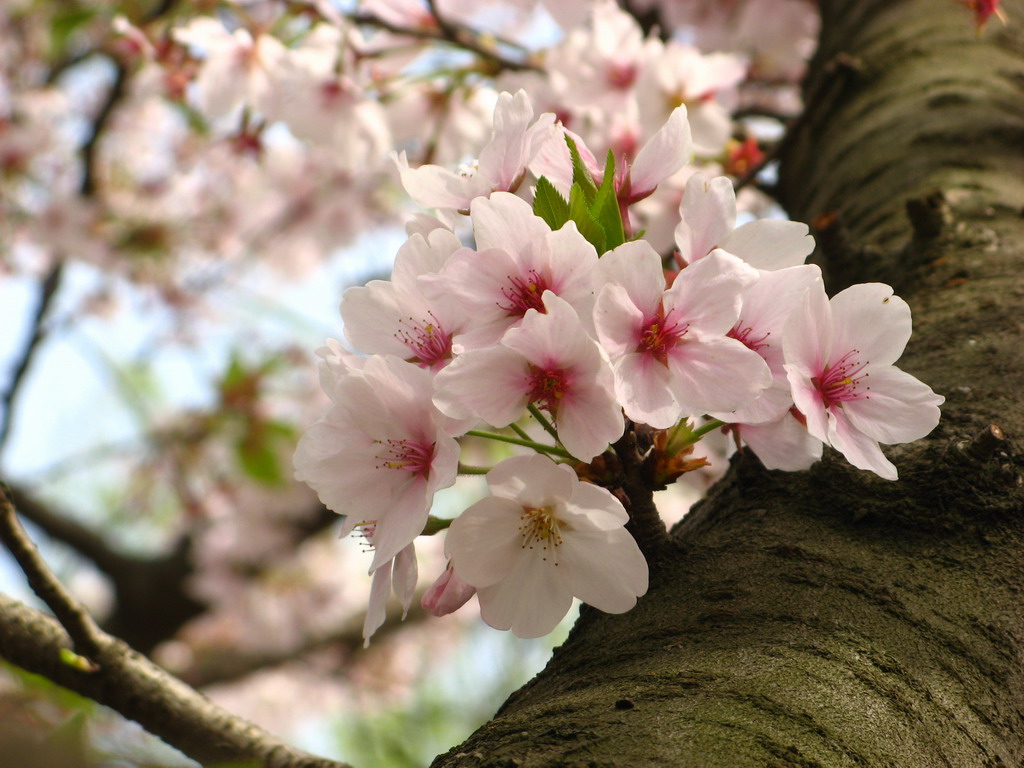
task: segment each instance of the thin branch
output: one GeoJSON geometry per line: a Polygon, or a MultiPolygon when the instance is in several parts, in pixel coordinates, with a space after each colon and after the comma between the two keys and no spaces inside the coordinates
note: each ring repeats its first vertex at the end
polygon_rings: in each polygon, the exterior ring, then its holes
{"type": "Polygon", "coordinates": [[[497,65],[501,68],[512,71],[541,71],[540,67],[530,63],[507,58],[497,51],[479,42],[469,30],[447,24],[450,34],[441,26],[442,22],[438,18],[438,28],[422,27],[409,28],[394,24],[372,13],[356,13],[348,17],[351,22],[374,27],[399,35],[432,42],[447,42],[473,53],[497,65]]]}
{"type": "Polygon", "coordinates": [[[204,765],[254,761],[264,768],[348,768],[346,764],[313,756],[285,744],[257,726],[220,708],[202,695],[111,636],[101,633],[101,648],[97,656],[98,669],[88,672],[64,662],[61,655],[68,643],[58,624],[47,616],[0,593],[0,656],[8,661],[113,709],[204,765]]]}
{"type": "Polygon", "coordinates": [[[0,416],[0,451],[6,443],[13,421],[12,414],[14,403],[32,361],[41,343],[47,335],[45,321],[54,297],[59,289],[63,275],[64,261],[57,261],[48,272],[40,285],[39,298],[31,326],[32,330],[27,341],[14,365],[10,382],[0,401],[3,412],[0,416]]]}
{"type": "Polygon", "coordinates": [[[9,486],[7,490],[8,497],[20,515],[35,525],[50,537],[67,545],[89,560],[100,570],[112,577],[125,568],[129,558],[111,548],[102,536],[67,516],[56,511],[49,506],[39,501],[18,486],[9,486]]]}
{"type": "Polygon", "coordinates": [[[56,578],[42,560],[37,549],[17,520],[13,503],[10,498],[6,484],[0,483],[0,538],[11,552],[25,574],[32,589],[54,613],[71,638],[78,653],[94,660],[102,648],[103,634],[84,608],[79,604],[56,578]]]}
{"type": "Polygon", "coordinates": [[[9,661],[112,708],[202,763],[210,763],[256,759],[269,768],[342,768],[339,763],[308,756],[277,741],[261,729],[218,708],[193,689],[167,673],[117,639],[101,631],[82,606],[66,590],[47,567],[17,521],[5,486],[0,485],[0,537],[13,553],[35,591],[54,612],[79,653],[86,655],[93,664],[86,666],[68,663],[62,649],[67,648],[64,633],[44,615],[0,594],[0,654],[9,661]]]}
{"type": "MultiPolygon", "coordinates": [[[[252,673],[295,661],[315,652],[330,648],[347,653],[362,653],[364,642],[362,631],[366,613],[348,620],[332,630],[311,634],[299,643],[284,650],[246,653],[237,651],[205,660],[199,655],[197,662],[186,670],[178,671],[184,681],[197,688],[238,680],[252,673]]],[[[373,645],[377,644],[386,636],[413,625],[427,618],[429,614],[419,606],[422,596],[421,592],[414,596],[410,610],[403,620],[399,611],[390,611],[384,624],[373,634],[373,645]]]]}

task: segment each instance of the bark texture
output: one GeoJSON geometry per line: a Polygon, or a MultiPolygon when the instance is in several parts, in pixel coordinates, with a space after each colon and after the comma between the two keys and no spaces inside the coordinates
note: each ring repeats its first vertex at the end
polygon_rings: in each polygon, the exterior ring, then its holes
{"type": "Polygon", "coordinates": [[[900,365],[947,397],[940,426],[924,441],[887,450],[902,476],[895,484],[857,470],[831,454],[806,473],[767,472],[750,456],[739,457],[709,497],[676,530],[648,595],[628,615],[608,616],[588,609],[543,673],[510,698],[492,721],[434,766],[675,766],[709,768],[809,766],[991,767],[1024,765],[1024,151],[1024,1],[1007,4],[1010,26],[975,35],[967,10],[951,0],[823,0],[823,40],[806,87],[808,109],[782,156],[780,195],[793,217],[813,223],[830,293],[863,280],[889,282],[914,310],[915,332],[900,365]]]}

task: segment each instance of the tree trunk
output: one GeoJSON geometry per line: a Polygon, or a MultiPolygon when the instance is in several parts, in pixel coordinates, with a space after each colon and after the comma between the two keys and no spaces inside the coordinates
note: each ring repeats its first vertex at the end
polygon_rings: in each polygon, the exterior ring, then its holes
{"type": "Polygon", "coordinates": [[[768,472],[750,455],[735,459],[726,477],[673,533],[674,546],[654,573],[650,593],[627,615],[610,616],[585,608],[572,634],[539,676],[509,699],[494,719],[434,766],[758,766],[901,766],[1024,766],[1024,315],[1024,1],[1008,5],[1008,28],[994,20],[976,37],[968,10],[952,0],[823,0],[822,42],[806,86],[807,112],[787,140],[781,167],[780,195],[793,217],[813,223],[830,293],[856,281],[888,281],[914,310],[915,333],[899,365],[946,396],[941,424],[927,440],[886,450],[902,477],[893,483],[852,468],[833,453],[806,473],[768,472]]]}

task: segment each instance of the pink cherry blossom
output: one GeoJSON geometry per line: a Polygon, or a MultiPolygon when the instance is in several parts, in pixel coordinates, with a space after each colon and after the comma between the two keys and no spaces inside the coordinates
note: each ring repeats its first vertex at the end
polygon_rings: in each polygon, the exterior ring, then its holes
{"type": "Polygon", "coordinates": [[[528,404],[533,403],[551,413],[561,442],[572,455],[584,461],[592,460],[623,434],[624,421],[614,394],[612,371],[606,358],[588,334],[572,307],[549,290],[543,296],[544,314],[531,307],[520,326],[507,332],[499,345],[465,353],[437,375],[435,402],[444,413],[459,419],[471,414],[496,427],[504,427],[521,417],[528,404]]]}
{"type": "Polygon", "coordinates": [[[821,281],[820,269],[813,265],[800,265],[772,272],[760,270],[758,280],[743,291],[740,317],[728,334],[759,354],[767,363],[773,378],[772,385],[761,393],[751,404],[731,413],[715,412],[709,414],[715,418],[734,424],[762,424],[776,421],[789,411],[793,403],[790,385],[785,368],[782,339],[788,317],[810,285],[821,281]]]}
{"type": "Polygon", "coordinates": [[[598,262],[596,250],[579,233],[572,222],[553,232],[541,218],[535,215],[528,203],[508,193],[495,193],[490,199],[479,198],[472,204],[472,217],[478,250],[464,249],[453,254],[439,273],[422,277],[425,292],[443,301],[455,301],[473,324],[456,335],[453,342],[456,353],[481,348],[496,343],[507,330],[518,325],[529,309],[544,311],[542,296],[548,289],[573,306],[581,317],[589,321],[593,305],[593,274],[598,262]]]}
{"type": "Polygon", "coordinates": [[[605,489],[579,481],[572,469],[539,455],[507,458],[487,475],[491,495],[475,504],[454,521],[446,535],[445,549],[458,576],[476,588],[483,620],[493,627],[510,630],[519,637],[538,637],[551,631],[570,608],[574,596],[607,613],[621,613],[629,610],[648,587],[648,566],[638,546],[624,527],[628,517],[620,502],[605,489]]]}
{"type": "Polygon", "coordinates": [[[467,319],[458,306],[449,301],[431,299],[423,295],[419,276],[439,271],[450,255],[463,246],[453,232],[438,227],[425,236],[417,234],[412,236],[397,253],[391,281],[374,280],[366,285],[350,288],[344,294],[341,309],[347,338],[363,352],[394,355],[436,372],[452,358],[452,337],[467,328],[467,319]]]}
{"type": "Polygon", "coordinates": [[[735,229],[736,213],[736,197],[731,179],[720,176],[709,179],[702,174],[694,173],[687,182],[679,210],[681,220],[675,231],[676,243],[683,263],[692,263],[702,258],[716,248],[720,248],[761,270],[775,270],[802,264],[814,248],[814,239],[808,235],[808,227],[803,223],[771,219],[758,219],[735,229]]]}
{"type": "Polygon", "coordinates": [[[423,608],[432,615],[439,617],[449,614],[461,607],[476,593],[476,589],[464,581],[457,575],[449,562],[445,570],[424,594],[421,603],[423,608]]]}
{"type": "Polygon", "coordinates": [[[311,486],[329,509],[346,516],[343,533],[349,533],[358,523],[374,523],[374,557],[370,568],[372,572],[394,557],[423,531],[435,491],[454,484],[460,449],[449,433],[458,429],[431,405],[433,383],[429,372],[393,357],[378,356],[367,360],[362,370],[344,374],[332,389],[334,403],[328,412],[301,437],[295,456],[295,477],[311,486]]]}
{"type": "Polygon", "coordinates": [[[902,353],[911,333],[911,308],[884,283],[855,284],[828,300],[820,284],[812,284],[787,323],[783,342],[787,371],[796,407],[805,416],[809,434],[842,452],[854,466],[872,471],[891,481],[899,477],[896,468],[883,454],[878,445],[909,442],[925,436],[937,425],[940,414],[938,407],[944,400],[926,385],[893,365],[902,353]]]}
{"type": "Polygon", "coordinates": [[[602,346],[607,350],[614,366],[616,396],[630,419],[658,428],[669,428],[682,417],[744,407],[772,382],[770,371],[761,356],[736,339],[725,336],[739,319],[741,289],[757,280],[757,272],[721,250],[684,269],[667,292],[660,257],[643,240],[625,244],[602,257],[601,266],[609,281],[601,290],[595,308],[595,324],[602,346]]]}
{"type": "Polygon", "coordinates": [[[416,168],[411,168],[404,152],[396,157],[402,183],[411,198],[423,208],[436,208],[468,211],[474,199],[487,196],[496,191],[514,191],[522,181],[528,167],[542,143],[548,139],[554,124],[554,115],[547,113],[534,120],[532,106],[525,92],[521,90],[514,95],[502,93],[494,110],[494,130],[490,142],[481,152],[475,168],[469,168],[458,174],[440,166],[426,165],[416,168]]]}

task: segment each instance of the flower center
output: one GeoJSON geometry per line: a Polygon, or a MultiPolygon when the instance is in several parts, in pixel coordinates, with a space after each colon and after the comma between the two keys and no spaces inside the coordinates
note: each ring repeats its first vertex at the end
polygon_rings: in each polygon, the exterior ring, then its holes
{"type": "Polygon", "coordinates": [[[435,442],[427,443],[405,439],[399,440],[390,439],[376,442],[381,448],[376,457],[380,463],[376,465],[375,469],[392,469],[403,470],[417,476],[426,478],[429,473],[435,452],[435,442]]]}
{"type": "Polygon", "coordinates": [[[663,306],[659,306],[657,313],[653,318],[646,320],[642,330],[637,351],[649,353],[662,363],[666,363],[669,351],[679,343],[687,332],[689,324],[675,320],[671,317],[676,310],[671,310],[666,314],[663,306]]]}
{"type": "Polygon", "coordinates": [[[751,350],[759,353],[762,348],[770,346],[766,339],[771,335],[768,331],[759,337],[752,327],[742,327],[739,322],[728,332],[727,336],[738,340],[751,350]]]}
{"type": "Polygon", "coordinates": [[[527,382],[529,402],[538,404],[557,418],[557,412],[561,400],[570,387],[569,377],[566,371],[561,369],[542,369],[531,366],[531,372],[527,382]]]}
{"type": "Polygon", "coordinates": [[[523,536],[522,549],[530,549],[541,548],[546,554],[541,558],[546,561],[550,555],[557,567],[557,547],[561,545],[563,540],[559,530],[560,524],[551,506],[540,508],[524,508],[520,517],[519,530],[523,536]]]}
{"type": "Polygon", "coordinates": [[[847,353],[832,365],[825,368],[820,377],[813,378],[812,383],[821,393],[826,408],[846,402],[866,399],[870,397],[867,393],[870,389],[864,381],[870,374],[863,372],[869,361],[859,362],[860,351],[855,349],[847,353]]]}
{"type": "Polygon", "coordinates": [[[415,363],[421,367],[430,369],[439,368],[452,357],[451,335],[442,328],[431,311],[426,319],[416,321],[412,316],[399,320],[399,330],[394,336],[412,351],[413,356],[409,361],[415,363]]]}
{"type": "Polygon", "coordinates": [[[506,303],[498,303],[499,307],[510,315],[522,316],[531,308],[543,313],[545,310],[542,299],[543,293],[550,287],[545,279],[536,270],[531,269],[525,278],[518,276],[506,276],[508,284],[500,290],[506,303]]]}

